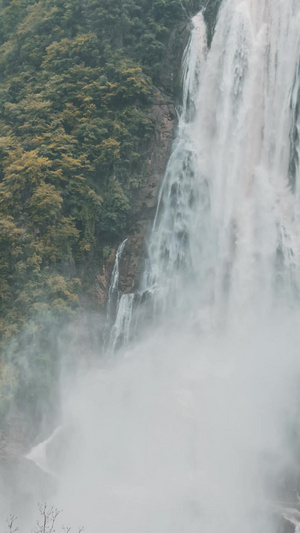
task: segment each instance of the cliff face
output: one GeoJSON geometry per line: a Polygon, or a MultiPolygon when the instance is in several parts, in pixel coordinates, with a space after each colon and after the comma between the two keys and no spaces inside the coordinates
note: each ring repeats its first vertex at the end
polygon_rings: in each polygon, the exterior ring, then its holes
{"type": "Polygon", "coordinates": [[[183,53],[188,40],[191,26],[190,22],[183,22],[172,31],[160,69],[160,77],[162,92],[158,94],[157,103],[153,106],[150,117],[154,124],[154,134],[149,146],[149,159],[147,160],[144,181],[134,200],[132,214],[134,222],[133,226],[120,261],[120,275],[119,288],[123,294],[137,290],[142,271],[147,244],[147,239],[156,211],[158,195],[171,151],[172,143],[175,136],[178,116],[176,109],[180,104],[181,96],[181,65],[183,53]]]}
{"type": "MultiPolygon", "coordinates": [[[[119,288],[122,293],[136,292],[141,276],[147,245],[147,239],[155,214],[159,189],[164,175],[170,154],[173,140],[176,132],[177,118],[176,107],[180,106],[181,90],[181,66],[182,56],[189,37],[191,23],[186,21],[181,23],[172,31],[161,66],[159,75],[162,89],[158,102],[152,109],[150,117],[154,121],[155,133],[150,143],[149,154],[143,183],[134,198],[132,209],[132,218],[133,222],[120,262],[120,271],[119,288]]],[[[103,305],[105,304],[116,253],[117,246],[110,255],[104,267],[100,285],[98,289],[99,300],[103,305]]],[[[210,44],[217,19],[217,16],[222,0],[212,0],[206,4],[204,15],[207,25],[208,46],[210,44]]]]}
{"type": "Polygon", "coordinates": [[[176,113],[174,103],[161,103],[154,106],[151,113],[151,117],[155,125],[155,135],[151,143],[151,149],[149,158],[147,162],[147,168],[144,182],[134,199],[133,214],[134,223],[121,259],[120,268],[120,290],[125,293],[136,290],[140,277],[145,245],[145,240],[154,218],[157,202],[158,191],[163,177],[170,153],[171,146],[176,125],[176,113]]]}
{"type": "MultiPolygon", "coordinates": [[[[175,131],[177,118],[175,104],[162,102],[155,105],[151,112],[151,118],[154,122],[155,126],[155,134],[150,142],[149,158],[146,163],[146,169],[144,182],[135,195],[132,208],[132,223],[131,230],[127,237],[127,241],[120,262],[120,268],[119,289],[124,293],[135,291],[137,289],[143,266],[143,260],[146,249],[146,242],[156,210],[157,200],[160,185],[162,181],[168,160],[175,131]]],[[[102,289],[99,286],[98,293],[101,303],[105,304],[106,299],[105,294],[108,290],[116,252],[115,248],[104,267],[104,271],[101,277],[102,289]]]]}
{"type": "MultiPolygon", "coordinates": [[[[156,94],[156,101],[151,110],[149,118],[154,127],[152,139],[150,139],[145,163],[142,183],[133,196],[131,204],[131,219],[130,230],[126,236],[127,240],[120,262],[119,290],[123,293],[133,292],[137,290],[142,271],[146,248],[147,239],[155,214],[159,189],[162,182],[170,154],[173,140],[175,135],[178,115],[175,109],[180,105],[181,91],[181,66],[182,56],[189,37],[190,27],[190,21],[180,23],[171,33],[160,68],[159,76],[160,86],[156,94]]],[[[116,245],[103,266],[102,273],[96,277],[96,291],[98,304],[105,307],[118,244],[116,245]]]]}

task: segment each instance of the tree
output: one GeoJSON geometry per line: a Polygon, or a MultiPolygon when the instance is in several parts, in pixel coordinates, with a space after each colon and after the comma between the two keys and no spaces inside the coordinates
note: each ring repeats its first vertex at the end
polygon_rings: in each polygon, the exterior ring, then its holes
{"type": "MultiPolygon", "coordinates": [[[[39,509],[40,518],[37,523],[33,533],[55,533],[56,529],[55,529],[58,517],[62,511],[54,507],[50,507],[46,504],[38,504],[38,511],[39,509]]],[[[12,514],[7,521],[8,529],[8,533],[16,533],[20,531],[20,530],[17,524],[17,516],[12,514]]],[[[65,533],[71,533],[71,528],[67,526],[62,526],[61,531],[65,533]]],[[[84,528],[79,526],[78,533],[83,533],[84,528]]]]}

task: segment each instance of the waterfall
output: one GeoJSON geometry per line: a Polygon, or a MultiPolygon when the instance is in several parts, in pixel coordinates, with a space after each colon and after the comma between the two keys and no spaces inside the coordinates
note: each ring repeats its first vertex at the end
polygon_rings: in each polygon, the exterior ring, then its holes
{"type": "MultiPolygon", "coordinates": [[[[94,369],[66,395],[62,423],[71,428],[73,437],[60,476],[55,504],[65,510],[65,521],[73,527],[83,523],[87,532],[127,533],[218,533],[276,533],[280,514],[296,522],[300,473],[299,449],[300,315],[299,311],[300,219],[299,144],[300,120],[300,0],[223,0],[211,45],[208,50],[203,13],[194,16],[190,41],[183,59],[183,104],[176,137],[159,196],[158,207],[148,245],[148,255],[138,294],[120,298],[113,336],[113,348],[125,340],[116,357],[106,358],[101,367],[94,369]],[[289,510],[281,510],[280,501],[290,501],[289,510]]],[[[119,249],[112,286],[117,287],[119,249]]]]}
{"type": "Polygon", "coordinates": [[[128,344],[132,327],[132,321],[134,300],[134,296],[133,292],[128,294],[123,294],[120,299],[117,309],[117,313],[115,322],[111,329],[110,340],[110,344],[109,349],[110,353],[114,353],[119,344],[128,344]]]}
{"type": "Polygon", "coordinates": [[[205,24],[201,13],[194,17],[192,34],[183,61],[183,108],[173,149],[160,194],[158,209],[149,243],[149,255],[140,291],[151,294],[154,317],[179,314],[189,315],[199,327],[224,321],[224,316],[233,321],[250,309],[263,314],[277,307],[299,299],[300,224],[299,215],[299,4],[291,0],[280,1],[228,0],[223,3],[211,48],[207,52],[205,24]]]}
{"type": "Polygon", "coordinates": [[[119,246],[117,250],[108,293],[107,306],[107,315],[109,331],[109,340],[107,349],[108,353],[114,353],[118,345],[123,344],[127,344],[129,340],[132,323],[132,319],[134,299],[134,293],[122,294],[119,289],[119,268],[121,259],[127,240],[126,238],[119,246]]]}
{"type": "Polygon", "coordinates": [[[110,323],[114,318],[115,313],[115,309],[118,305],[120,297],[119,290],[119,270],[120,262],[126,243],[128,239],[125,239],[118,247],[116,253],[115,260],[111,276],[110,284],[108,293],[107,304],[107,318],[110,323]]]}

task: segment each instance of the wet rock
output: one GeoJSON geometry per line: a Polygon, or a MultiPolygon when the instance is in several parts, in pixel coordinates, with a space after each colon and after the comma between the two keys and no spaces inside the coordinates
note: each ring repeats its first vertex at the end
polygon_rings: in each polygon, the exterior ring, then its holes
{"type": "Polygon", "coordinates": [[[134,201],[134,207],[132,215],[134,221],[131,234],[130,234],[120,261],[120,290],[124,293],[135,291],[137,289],[143,266],[143,259],[146,253],[146,245],[147,237],[150,232],[156,209],[159,188],[163,178],[171,150],[172,142],[174,137],[177,118],[174,104],[161,103],[154,106],[151,113],[151,117],[155,125],[155,134],[151,146],[150,155],[146,167],[146,174],[142,185],[137,192],[134,201]]]}

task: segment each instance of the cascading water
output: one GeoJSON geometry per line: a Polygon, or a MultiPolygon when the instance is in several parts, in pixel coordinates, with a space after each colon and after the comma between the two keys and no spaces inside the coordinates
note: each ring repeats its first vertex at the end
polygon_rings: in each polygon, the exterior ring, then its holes
{"type": "Polygon", "coordinates": [[[122,294],[119,288],[119,270],[120,262],[127,240],[126,238],[118,247],[116,253],[115,261],[112,273],[107,302],[107,318],[109,334],[107,352],[113,353],[120,342],[127,344],[129,339],[129,335],[132,316],[134,298],[134,294],[122,294]]]}
{"type": "MultiPolygon", "coordinates": [[[[144,303],[135,311],[147,315],[147,325],[141,337],[79,383],[65,402],[63,423],[72,428],[72,441],[59,482],[55,503],[64,508],[66,524],[84,524],[87,532],[174,533],[217,533],[275,532],[280,510],[279,499],[296,499],[299,475],[298,387],[300,378],[299,333],[300,198],[299,183],[300,4],[298,0],[223,0],[211,47],[207,50],[205,26],[201,13],[194,18],[191,39],[184,57],[183,80],[183,107],[176,139],[160,195],[158,208],[149,245],[149,255],[141,285],[144,303]]],[[[128,338],[132,309],[120,304],[117,317],[118,339],[125,323],[128,338]]]]}
{"type": "Polygon", "coordinates": [[[126,244],[127,240],[126,238],[118,247],[116,253],[115,260],[110,283],[108,294],[107,305],[107,315],[109,322],[114,318],[115,312],[115,308],[118,304],[120,299],[119,284],[119,268],[120,260],[126,244]]]}
{"type": "Polygon", "coordinates": [[[177,137],[160,195],[158,209],[149,245],[149,256],[141,288],[142,292],[151,294],[155,316],[163,314],[167,315],[179,309],[204,325],[224,321],[224,315],[231,319],[254,308],[262,313],[269,312],[271,307],[296,300],[299,295],[300,234],[299,205],[299,4],[295,1],[231,1],[224,2],[211,49],[207,54],[205,25],[201,13],[193,19],[194,29],[184,58],[183,81],[183,111],[180,119],[177,137]]]}

